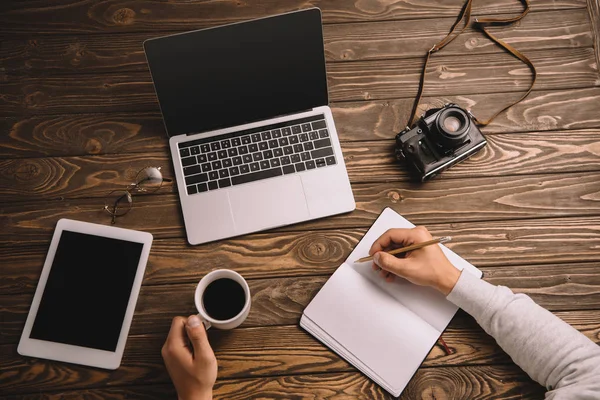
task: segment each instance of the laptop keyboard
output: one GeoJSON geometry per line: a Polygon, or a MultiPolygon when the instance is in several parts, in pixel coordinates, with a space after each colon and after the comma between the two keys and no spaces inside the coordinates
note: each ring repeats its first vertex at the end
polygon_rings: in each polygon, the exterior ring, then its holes
{"type": "Polygon", "coordinates": [[[336,161],[327,125],[323,115],[315,116],[232,133],[184,142],[178,144],[188,194],[190,195],[284,175],[335,165],[336,161]]]}

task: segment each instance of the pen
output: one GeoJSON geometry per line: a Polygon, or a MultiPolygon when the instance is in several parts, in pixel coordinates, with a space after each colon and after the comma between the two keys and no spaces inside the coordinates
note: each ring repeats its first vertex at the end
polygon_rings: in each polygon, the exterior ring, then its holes
{"type": "MultiPolygon", "coordinates": [[[[430,245],[447,242],[451,240],[451,237],[447,236],[443,237],[424,242],[413,244],[412,245],[385,252],[392,255],[393,255],[410,251],[422,248],[430,245]]],[[[367,256],[369,257],[364,257],[357,260],[354,262],[357,263],[364,262],[373,260],[373,256],[367,256]]]]}

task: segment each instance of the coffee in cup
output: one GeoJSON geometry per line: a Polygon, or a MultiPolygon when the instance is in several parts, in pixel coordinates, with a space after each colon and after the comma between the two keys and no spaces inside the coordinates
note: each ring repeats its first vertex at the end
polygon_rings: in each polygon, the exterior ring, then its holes
{"type": "Polygon", "coordinates": [[[222,269],[213,271],[208,274],[201,279],[196,289],[195,298],[195,303],[200,316],[208,330],[210,326],[220,329],[232,329],[240,325],[246,318],[249,312],[251,303],[250,292],[248,285],[244,278],[236,272],[231,270],[222,269]]]}

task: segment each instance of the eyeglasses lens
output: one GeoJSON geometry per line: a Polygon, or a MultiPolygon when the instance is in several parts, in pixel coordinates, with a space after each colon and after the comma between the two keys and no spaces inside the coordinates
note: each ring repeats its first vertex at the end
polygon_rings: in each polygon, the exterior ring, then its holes
{"type": "Polygon", "coordinates": [[[159,169],[155,167],[147,167],[140,171],[136,177],[137,187],[142,191],[148,192],[152,192],[158,190],[161,186],[163,182],[163,177],[159,169]]]}

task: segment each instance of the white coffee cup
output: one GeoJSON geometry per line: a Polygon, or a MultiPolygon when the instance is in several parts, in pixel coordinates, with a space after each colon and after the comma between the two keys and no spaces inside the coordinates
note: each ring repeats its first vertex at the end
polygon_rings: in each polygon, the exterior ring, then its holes
{"type": "Polygon", "coordinates": [[[245,279],[238,273],[232,270],[224,269],[219,269],[211,272],[204,276],[198,283],[195,293],[195,304],[201,318],[207,330],[212,326],[218,329],[232,329],[240,325],[247,317],[249,313],[251,304],[251,296],[249,287],[245,279]],[[217,320],[209,315],[203,305],[203,298],[204,292],[210,283],[223,278],[228,278],[238,283],[244,289],[245,295],[245,303],[241,311],[235,317],[225,320],[217,320]]]}

